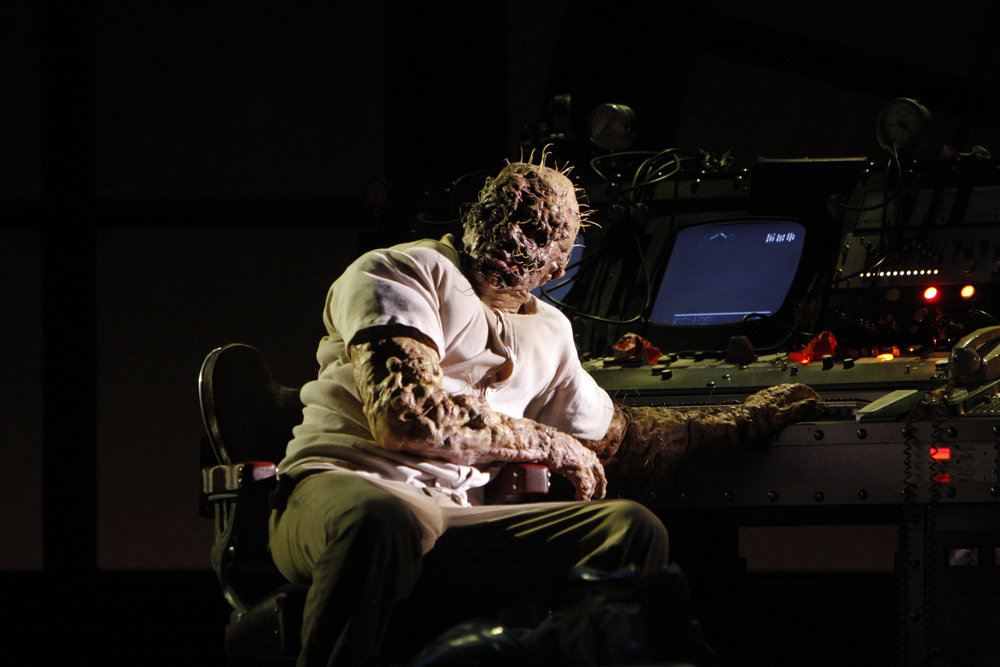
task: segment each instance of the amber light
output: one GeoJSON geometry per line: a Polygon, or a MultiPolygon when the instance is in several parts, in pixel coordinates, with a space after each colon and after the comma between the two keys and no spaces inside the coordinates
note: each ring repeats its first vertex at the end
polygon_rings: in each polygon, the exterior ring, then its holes
{"type": "Polygon", "coordinates": [[[878,355],[875,357],[877,361],[891,361],[895,356],[891,353],[884,353],[878,355]]]}
{"type": "Polygon", "coordinates": [[[923,297],[925,301],[931,302],[936,301],[939,295],[939,292],[937,288],[933,286],[926,288],[923,293],[923,297]]]}
{"type": "Polygon", "coordinates": [[[976,293],[976,288],[972,285],[965,285],[960,289],[960,294],[963,299],[971,299],[976,293]]]}
{"type": "Polygon", "coordinates": [[[945,460],[949,460],[951,457],[951,452],[950,448],[946,447],[932,447],[929,452],[931,458],[938,461],[945,460]]]}

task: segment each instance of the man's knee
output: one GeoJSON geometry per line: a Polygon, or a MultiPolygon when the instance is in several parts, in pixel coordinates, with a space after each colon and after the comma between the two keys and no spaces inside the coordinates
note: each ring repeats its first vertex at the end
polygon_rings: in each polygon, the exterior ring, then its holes
{"type": "Polygon", "coordinates": [[[419,553],[421,529],[413,514],[405,502],[383,491],[377,493],[361,494],[354,498],[351,505],[338,514],[327,517],[326,528],[328,542],[347,539],[388,541],[401,544],[413,544],[419,553]]]}
{"type": "Polygon", "coordinates": [[[599,501],[609,531],[616,535],[619,542],[619,548],[624,551],[623,558],[645,571],[652,571],[667,566],[669,559],[669,534],[661,520],[648,508],[634,501],[623,499],[599,501]]]}

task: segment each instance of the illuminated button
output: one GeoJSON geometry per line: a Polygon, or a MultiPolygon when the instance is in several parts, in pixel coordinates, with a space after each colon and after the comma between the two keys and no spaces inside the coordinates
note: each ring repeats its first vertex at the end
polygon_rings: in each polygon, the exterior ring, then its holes
{"type": "Polygon", "coordinates": [[[961,288],[960,294],[963,299],[971,299],[976,293],[976,288],[972,285],[966,285],[961,288]]]}

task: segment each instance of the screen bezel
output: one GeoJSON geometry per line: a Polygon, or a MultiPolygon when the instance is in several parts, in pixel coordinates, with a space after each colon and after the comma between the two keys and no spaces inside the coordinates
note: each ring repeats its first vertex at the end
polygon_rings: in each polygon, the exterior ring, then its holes
{"type": "Polygon", "coordinates": [[[649,304],[648,318],[660,292],[666,272],[678,235],[685,230],[695,227],[783,222],[793,222],[800,226],[805,236],[801,253],[788,290],[781,304],[773,314],[733,323],[690,325],[657,324],[647,320],[644,328],[646,337],[663,351],[680,352],[719,352],[725,350],[728,340],[734,335],[747,335],[756,345],[771,344],[782,331],[792,327],[792,312],[795,304],[804,293],[811,246],[815,244],[809,219],[794,215],[755,215],[721,211],[718,215],[702,216],[679,225],[673,230],[661,258],[651,275],[654,292],[649,304]]]}

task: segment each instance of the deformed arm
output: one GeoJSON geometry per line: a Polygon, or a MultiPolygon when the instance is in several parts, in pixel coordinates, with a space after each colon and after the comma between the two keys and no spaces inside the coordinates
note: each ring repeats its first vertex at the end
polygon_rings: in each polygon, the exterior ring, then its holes
{"type": "Polygon", "coordinates": [[[376,442],[386,448],[468,465],[495,462],[537,462],[568,478],[575,488],[578,498],[604,497],[606,483],[603,467],[595,454],[570,435],[526,418],[514,418],[495,411],[479,396],[450,393],[441,388],[442,373],[436,348],[413,331],[398,332],[387,329],[372,331],[349,346],[354,377],[363,401],[363,408],[376,442]]]}
{"type": "Polygon", "coordinates": [[[748,397],[741,405],[704,410],[682,410],[666,407],[638,407],[616,404],[616,412],[607,436],[599,441],[588,441],[584,443],[595,452],[608,469],[615,472],[661,474],[673,468],[682,460],[701,458],[767,438],[789,424],[816,414],[820,396],[808,386],[800,384],[782,384],[762,390],[748,397]]]}

